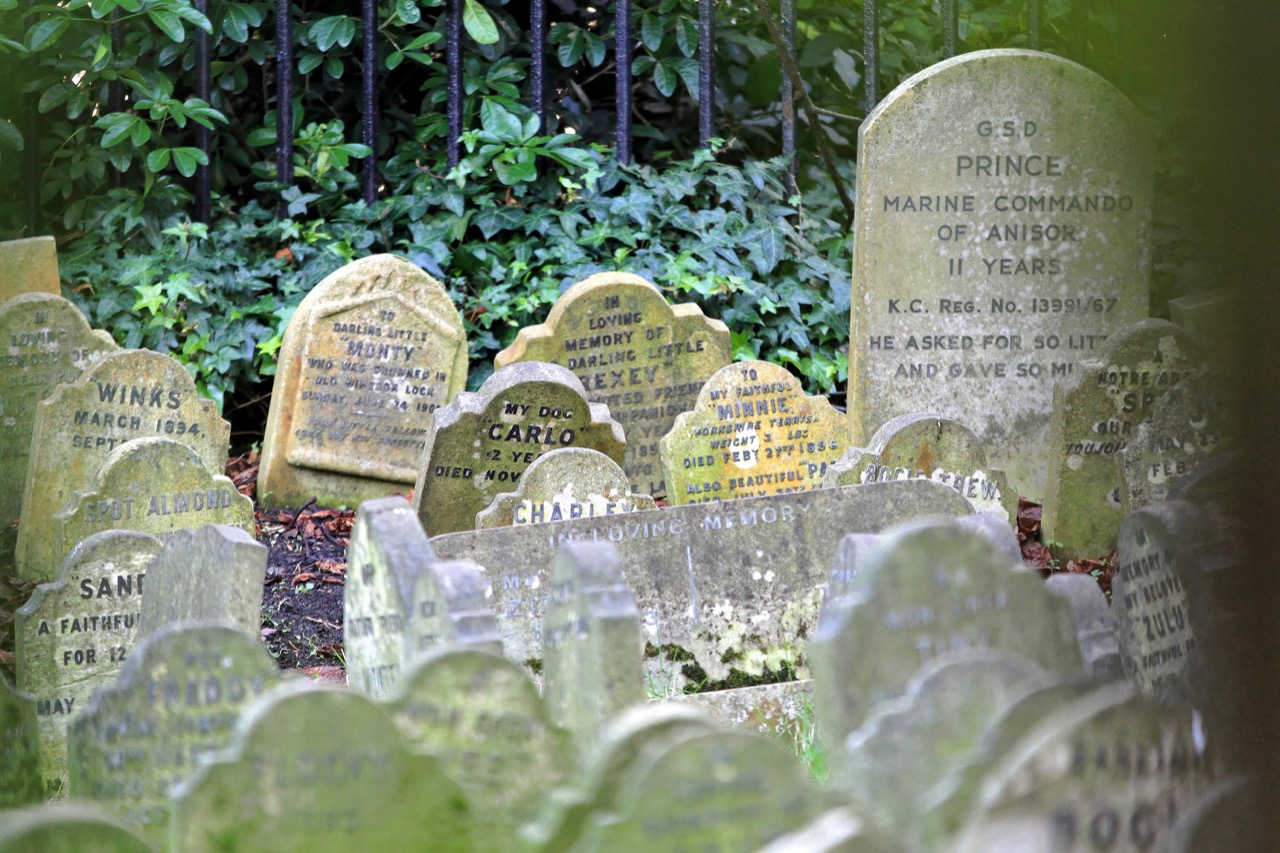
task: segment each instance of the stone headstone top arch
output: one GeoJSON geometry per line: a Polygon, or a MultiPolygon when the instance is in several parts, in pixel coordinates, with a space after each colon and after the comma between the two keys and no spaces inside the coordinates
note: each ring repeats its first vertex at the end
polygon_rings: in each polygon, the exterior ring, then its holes
{"type": "Polygon", "coordinates": [[[157,853],[158,849],[146,841],[132,829],[95,804],[82,802],[63,802],[52,805],[33,806],[23,809],[0,813],[0,853],[126,853],[157,853]]]}
{"type": "Polygon", "coordinates": [[[55,238],[51,236],[39,236],[14,240],[0,241],[0,302],[30,293],[61,294],[60,275],[55,238]]]}
{"type": "Polygon", "coordinates": [[[225,622],[250,635],[258,633],[262,618],[262,589],[266,575],[268,550],[243,528],[219,524],[208,524],[197,528],[175,530],[165,533],[162,546],[148,571],[148,593],[142,599],[140,631],[144,637],[174,623],[200,621],[225,622]]]}
{"type": "Polygon", "coordinates": [[[657,509],[652,496],[633,494],[625,472],[613,459],[596,450],[572,447],[552,450],[534,460],[519,480],[515,491],[498,494],[490,505],[476,515],[476,529],[557,521],[576,518],[616,515],[641,510],[657,509]]]}

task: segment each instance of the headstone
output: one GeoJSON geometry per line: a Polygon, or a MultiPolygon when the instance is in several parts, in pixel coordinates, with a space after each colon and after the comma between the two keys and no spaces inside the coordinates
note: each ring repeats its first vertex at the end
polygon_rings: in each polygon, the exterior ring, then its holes
{"type": "Polygon", "coordinates": [[[281,349],[261,457],[258,491],[263,504],[270,507],[299,506],[313,497],[323,506],[355,505],[364,500],[402,492],[415,481],[433,413],[466,387],[468,351],[462,321],[443,286],[404,258],[385,254],[364,257],[332,273],[307,294],[289,322],[281,349]]]}
{"type": "Polygon", "coordinates": [[[77,490],[69,501],[46,525],[46,535],[52,542],[51,557],[60,561],[76,544],[92,534],[111,529],[134,530],[158,536],[176,530],[213,524],[234,526],[251,533],[254,529],[253,501],[237,490],[229,477],[221,473],[223,467],[209,468],[189,445],[167,438],[142,438],[129,441],[112,450],[85,489],[77,490]]]}
{"type": "Polygon", "coordinates": [[[1239,307],[1233,294],[1228,289],[1188,294],[1168,301],[1170,320],[1220,350],[1222,344],[1228,337],[1234,325],[1234,316],[1239,307]]]}
{"type": "Polygon", "coordinates": [[[1152,152],[1143,118],[1119,91],[1093,72],[1058,56],[1022,50],[983,50],[945,60],[907,79],[870,113],[860,127],[848,397],[854,444],[860,444],[888,419],[910,412],[933,412],[975,427],[992,464],[1006,471],[1016,493],[1035,500],[1044,496],[1052,384],[1079,372],[1078,362],[1096,355],[1107,335],[1147,315],[1151,236],[1152,152]]]}
{"type": "Polygon", "coordinates": [[[1144,320],[1110,337],[1095,359],[1081,365],[1072,377],[1054,390],[1049,471],[1042,513],[1043,538],[1062,543],[1064,557],[1100,557],[1113,549],[1123,516],[1121,482],[1114,457],[1128,447],[1138,425],[1146,421],[1162,395],[1203,367],[1200,345],[1185,331],[1161,320],[1144,320]]]}
{"type": "Polygon", "coordinates": [[[147,594],[142,597],[140,635],[146,637],[175,622],[214,621],[224,622],[250,635],[256,634],[261,624],[263,586],[266,575],[268,550],[242,528],[212,524],[194,529],[175,530],[165,534],[160,552],[147,571],[147,594]]]}
{"type": "Polygon", "coordinates": [[[818,488],[829,464],[837,460],[847,446],[847,421],[825,398],[806,396],[798,380],[783,367],[762,361],[748,361],[728,365],[717,371],[703,387],[692,410],[677,417],[671,431],[661,439],[660,448],[670,506],[794,492],[818,488]]]}
{"type": "Polygon", "coordinates": [[[1095,681],[1112,681],[1125,677],[1121,661],[1115,623],[1110,605],[1096,579],[1086,572],[1055,572],[1046,581],[1046,590],[1069,602],[1074,616],[1082,659],[1086,673],[1095,681]]]}
{"type": "Polygon", "coordinates": [[[893,418],[878,429],[871,439],[867,449],[853,448],[846,451],[828,470],[822,485],[848,485],[911,478],[933,479],[950,486],[967,499],[977,512],[1003,512],[1011,526],[1017,521],[1018,498],[1003,471],[988,465],[985,448],[969,429],[955,420],[932,414],[910,414],[893,418]]]}
{"type": "Polygon", "coordinates": [[[131,531],[105,531],[79,543],[63,563],[55,581],[39,585],[26,604],[18,610],[15,625],[18,688],[33,698],[39,720],[43,774],[48,795],[60,793],[66,778],[67,733],[71,720],[82,713],[95,689],[114,681],[134,647],[146,571],[162,544],[154,537],[131,531]]]}
{"type": "Polygon", "coordinates": [[[1274,807],[1274,781],[1270,787],[1263,778],[1224,778],[1183,810],[1164,838],[1158,853],[1217,853],[1221,851],[1261,851],[1270,849],[1274,842],[1269,827],[1271,820],[1267,816],[1274,807]]]}
{"type": "Polygon", "coordinates": [[[0,341],[6,345],[6,356],[0,364],[0,488],[0,572],[7,573],[13,558],[28,463],[37,402],[52,392],[58,384],[71,382],[92,362],[117,348],[108,334],[91,330],[85,317],[73,304],[59,296],[31,292],[0,303],[0,341]]]}
{"type": "Polygon", "coordinates": [[[45,787],[41,774],[40,746],[35,704],[30,698],[14,690],[4,679],[0,677],[0,811],[38,802],[45,798],[45,787]]]}
{"type": "Polygon", "coordinates": [[[128,658],[117,680],[99,689],[70,728],[69,740],[70,791],[74,797],[99,802],[160,846],[166,843],[170,812],[169,792],[175,784],[190,777],[201,760],[229,745],[241,710],[284,678],[255,635],[205,621],[166,626],[143,637],[128,658]]]}
{"type": "Polygon", "coordinates": [[[42,236],[0,242],[0,302],[25,294],[34,293],[61,294],[60,277],[55,238],[51,236],[42,236]]]}
{"type": "Polygon", "coordinates": [[[757,853],[898,853],[902,849],[885,838],[866,831],[865,821],[861,820],[848,808],[840,807],[824,813],[799,829],[781,836],[759,849],[757,853]]]}
{"type": "Polygon", "coordinates": [[[409,620],[408,653],[415,655],[438,649],[463,647],[487,651],[500,656],[504,650],[495,615],[486,596],[488,584],[479,566],[468,560],[431,562],[413,578],[411,597],[412,609],[409,620]]]}
{"type": "Polygon", "coordinates": [[[219,759],[203,765],[174,791],[171,843],[174,849],[193,850],[230,849],[243,852],[297,850],[327,853],[356,850],[380,851],[429,849],[443,853],[463,853],[482,848],[479,836],[461,788],[444,774],[436,758],[410,752],[387,712],[363,695],[338,687],[295,684],[276,687],[243,713],[231,745],[219,759]]]}
{"type": "Polygon", "coordinates": [[[131,350],[107,354],[87,368],[73,383],[61,385],[37,404],[16,549],[17,568],[22,577],[49,581],[59,566],[54,539],[48,535],[49,520],[73,498],[75,490],[89,488],[96,472],[109,454],[130,439],[157,436],[175,439],[193,448],[209,471],[221,472],[225,467],[230,425],[218,415],[216,404],[198,394],[193,380],[181,364],[169,356],[145,350],[131,350]]]}
{"type": "Polygon", "coordinates": [[[551,450],[566,447],[583,447],[600,451],[617,461],[622,459],[625,440],[621,426],[610,417],[607,406],[589,402],[581,382],[565,368],[552,364],[532,362],[515,364],[496,371],[476,393],[461,393],[449,404],[436,412],[429,429],[414,496],[414,505],[429,535],[474,529],[476,514],[489,505],[498,493],[511,489],[537,457],[551,450]]]}
{"type": "Polygon", "coordinates": [[[920,521],[901,527],[860,558],[847,607],[827,610],[809,646],[820,735],[825,744],[835,745],[864,723],[876,704],[903,695],[911,676],[924,665],[945,654],[972,650],[1003,649],[1022,655],[1056,677],[1069,677],[1082,672],[1074,622],[1068,604],[1048,594],[1037,574],[1003,558],[987,537],[949,521],[920,521]]]}
{"type": "Polygon", "coordinates": [[[624,469],[605,454],[586,448],[565,448],[551,451],[535,459],[519,480],[514,492],[498,494],[490,505],[476,515],[476,529],[547,522],[576,518],[614,515],[657,508],[652,496],[633,494],[624,469]]]}
{"type": "Polygon", "coordinates": [[[795,681],[675,695],[663,698],[651,699],[651,703],[680,704],[699,708],[721,728],[730,728],[753,733],[771,735],[795,742],[803,736],[802,729],[812,730],[812,680],[804,679],[795,681]]]}
{"type": "Polygon", "coordinates": [[[647,280],[629,273],[610,272],[593,275],[567,289],[552,308],[545,323],[521,329],[514,343],[495,357],[495,368],[521,361],[553,362],[568,368],[579,378],[592,402],[605,404],[625,431],[627,446],[622,464],[637,494],[661,495],[667,491],[659,461],[658,440],[669,431],[677,415],[692,408],[702,386],[715,371],[732,361],[729,330],[721,321],[705,317],[696,304],[669,305],[662,293],[647,280]]]}
{"type": "Polygon", "coordinates": [[[68,802],[50,806],[35,806],[0,814],[0,853],[156,853],[156,849],[128,827],[107,815],[102,809],[90,803],[68,802]]]}
{"type": "Polygon", "coordinates": [[[559,545],[575,541],[612,543],[642,616],[646,640],[656,647],[678,646],[689,667],[696,665],[707,679],[720,681],[735,671],[756,676],[785,669],[800,678],[807,675],[804,638],[814,633],[823,584],[838,542],[830,531],[876,532],[907,518],[967,515],[971,507],[951,489],[927,480],[837,488],[727,502],[670,508],[655,512],[457,533],[433,538],[430,545],[438,557],[471,559],[483,567],[491,585],[507,657],[519,661],[542,658],[539,632],[550,588],[549,570],[559,545]]]}
{"type": "Polygon", "coordinates": [[[616,549],[608,543],[568,543],[559,548],[551,581],[551,595],[544,614],[543,645],[543,694],[550,714],[556,724],[573,733],[582,751],[592,748],[604,721],[624,708],[643,701],[643,642],[639,615],[634,598],[621,569],[616,549]]]}

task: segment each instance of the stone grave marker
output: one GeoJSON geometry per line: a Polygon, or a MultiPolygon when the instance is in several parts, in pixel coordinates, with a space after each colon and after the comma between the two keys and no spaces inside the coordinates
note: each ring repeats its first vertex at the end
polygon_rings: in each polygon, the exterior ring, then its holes
{"type": "Polygon", "coordinates": [[[1095,681],[1111,681],[1125,677],[1121,661],[1115,623],[1110,605],[1096,580],[1088,573],[1055,572],[1046,581],[1046,589],[1070,603],[1074,615],[1080,649],[1086,673],[1095,681]]]}
{"type": "Polygon", "coordinates": [[[65,298],[45,293],[28,293],[0,303],[0,341],[7,347],[0,365],[0,470],[0,572],[7,574],[13,558],[34,425],[36,404],[59,384],[72,382],[92,361],[118,349],[107,333],[92,330],[83,314],[65,298]]]}
{"type": "Polygon", "coordinates": [[[91,803],[67,802],[54,805],[33,806],[0,814],[0,853],[157,853],[157,849],[147,842],[132,829],[110,816],[105,811],[91,803]]]}
{"type": "Polygon", "coordinates": [[[412,609],[409,615],[408,654],[417,654],[449,647],[465,647],[483,650],[501,656],[503,649],[496,618],[486,595],[488,585],[479,566],[468,560],[431,562],[413,577],[411,592],[412,609]]]}
{"type": "Polygon", "coordinates": [[[660,450],[670,506],[817,489],[828,467],[847,447],[847,421],[824,397],[806,396],[799,381],[781,366],[761,361],[746,361],[721,367],[704,385],[692,410],[677,417],[671,431],[661,439],[660,450]]]}
{"type": "Polygon", "coordinates": [[[1240,307],[1235,296],[1228,290],[1217,290],[1207,292],[1191,293],[1168,301],[1170,320],[1205,341],[1217,352],[1221,353],[1225,344],[1229,339],[1240,307]]]}
{"type": "Polygon", "coordinates": [[[42,801],[45,797],[45,787],[41,773],[41,759],[39,735],[35,704],[30,698],[16,691],[4,678],[0,676],[0,811],[42,801]]]}
{"type": "Polygon", "coordinates": [[[445,775],[435,757],[410,752],[387,712],[365,696],[344,688],[297,684],[277,686],[243,713],[231,745],[218,760],[203,765],[174,792],[171,843],[176,850],[232,849],[244,852],[302,850],[324,853],[429,849],[441,853],[459,853],[492,848],[482,845],[462,789],[445,775]],[[321,733],[301,721],[321,721],[321,733]]]}
{"type": "Polygon", "coordinates": [[[521,329],[512,345],[495,356],[495,368],[521,361],[553,362],[568,368],[578,377],[592,402],[605,404],[626,433],[627,446],[622,464],[636,494],[660,495],[666,492],[659,457],[659,439],[669,431],[677,415],[692,408],[700,390],[712,374],[732,360],[729,331],[721,321],[705,317],[697,304],[669,305],[661,291],[644,278],[629,273],[609,272],[593,275],[567,289],[552,308],[545,323],[521,329]]]}
{"type": "Polygon", "coordinates": [[[198,621],[222,621],[252,636],[258,632],[262,618],[262,589],[266,575],[268,550],[242,528],[208,523],[200,528],[175,530],[165,534],[161,550],[147,572],[148,593],[142,599],[140,615],[140,635],[145,637],[173,623],[198,621]]]}
{"type": "Polygon", "coordinates": [[[412,750],[436,757],[446,775],[460,784],[477,814],[485,814],[486,831],[501,838],[500,849],[517,849],[521,829],[537,819],[549,792],[568,782],[572,766],[570,745],[563,732],[554,726],[532,678],[521,665],[476,648],[454,648],[427,655],[406,671],[386,706],[412,750]]]}
{"type": "Polygon", "coordinates": [[[116,681],[99,689],[72,725],[68,740],[71,795],[103,804],[159,846],[165,845],[170,815],[169,791],[175,784],[190,777],[202,759],[229,745],[242,708],[286,678],[255,636],[211,621],[166,626],[143,637],[129,656],[116,681]]]}
{"type": "Polygon", "coordinates": [[[899,853],[903,849],[886,838],[867,831],[865,823],[848,808],[840,807],[826,812],[799,829],[781,836],[759,849],[757,853],[899,853]]]}
{"type": "Polygon", "coordinates": [[[929,520],[904,525],[859,558],[847,607],[828,609],[809,647],[820,735],[826,744],[836,745],[865,722],[876,704],[903,695],[911,676],[924,665],[946,653],[1002,648],[1024,656],[1058,678],[1082,673],[1074,621],[1068,604],[1046,592],[1037,574],[1001,557],[999,549],[985,535],[952,522],[929,520]]]}
{"type": "Polygon", "coordinates": [[[1236,777],[1221,780],[1183,810],[1164,838],[1158,853],[1216,853],[1220,851],[1261,851],[1270,849],[1274,842],[1267,815],[1274,806],[1274,791],[1262,777],[1236,777]]]}
{"type": "Polygon", "coordinates": [[[521,477],[514,492],[498,494],[490,505],[476,515],[476,529],[613,515],[657,508],[653,496],[633,494],[623,468],[602,452],[585,448],[565,448],[551,451],[535,459],[521,477]]]}
{"type": "Polygon", "coordinates": [[[620,462],[626,441],[620,424],[611,418],[607,406],[589,402],[581,382],[568,369],[549,363],[527,362],[499,369],[474,393],[463,392],[436,413],[429,430],[414,495],[414,505],[428,535],[474,529],[476,517],[499,493],[510,490],[537,457],[551,450],[566,447],[583,447],[600,451],[620,462]]]}
{"type": "Polygon", "coordinates": [[[909,478],[930,478],[949,485],[968,500],[977,512],[1003,512],[1011,526],[1017,521],[1018,498],[1003,471],[992,467],[987,463],[985,447],[969,429],[955,420],[926,413],[915,413],[893,418],[878,429],[871,439],[867,449],[853,448],[846,451],[828,470],[822,485],[848,485],[909,478]]]}
{"type": "Polygon", "coordinates": [[[416,479],[433,411],[449,402],[466,385],[468,350],[461,318],[442,285],[403,257],[381,254],[360,259],[330,274],[305,296],[285,331],[263,445],[258,490],[261,502],[270,507],[297,506],[314,497],[324,506],[354,505],[364,500],[405,491],[416,479]]]}
{"type": "Polygon", "coordinates": [[[609,543],[567,543],[558,549],[551,581],[550,597],[544,614],[543,641],[543,697],[554,722],[574,735],[582,752],[591,749],[604,722],[625,707],[644,701],[643,655],[644,651],[639,612],[614,548],[609,543]]]}
{"type": "Polygon", "coordinates": [[[251,533],[254,529],[253,502],[236,489],[230,478],[221,473],[224,467],[209,468],[189,445],[167,438],[140,438],[122,444],[108,455],[85,489],[77,490],[68,502],[47,524],[47,535],[53,544],[51,556],[59,561],[79,542],[97,532],[112,529],[134,530],[159,536],[176,530],[213,524],[234,526],[251,533]]]}
{"type": "Polygon", "coordinates": [[[49,536],[49,520],[73,498],[75,490],[89,488],[96,472],[110,453],[132,438],[164,437],[180,441],[194,449],[209,471],[222,472],[226,463],[230,425],[219,417],[215,403],[198,395],[194,382],[180,363],[169,356],[145,350],[131,350],[107,354],[85,369],[74,382],[58,386],[36,406],[30,456],[22,503],[22,519],[16,544],[16,563],[20,576],[38,580],[51,580],[59,564],[54,537],[49,536]]]}
{"type": "Polygon", "coordinates": [[[1147,420],[1161,395],[1204,367],[1200,346],[1187,332],[1165,321],[1150,319],[1135,324],[1110,337],[1095,359],[1081,365],[1073,376],[1054,390],[1049,469],[1042,515],[1044,539],[1062,542],[1065,557],[1099,557],[1113,549],[1123,516],[1122,485],[1114,457],[1122,453],[1134,437],[1137,426],[1147,420]]]}
{"type": "Polygon", "coordinates": [[[42,293],[60,296],[61,292],[60,277],[55,238],[50,235],[14,240],[0,241],[0,302],[31,293],[42,293]]]}
{"type": "MultiPolygon", "coordinates": [[[[472,560],[483,567],[493,590],[492,606],[498,615],[506,657],[523,662],[542,658],[541,624],[551,586],[549,571],[559,546],[568,542],[610,542],[617,550],[620,564],[642,616],[645,639],[657,646],[677,645],[713,682],[728,678],[733,670],[756,676],[785,669],[802,678],[808,674],[804,639],[815,631],[822,590],[838,541],[831,531],[877,532],[908,518],[969,515],[971,507],[950,488],[927,480],[838,488],[665,509],[661,511],[456,533],[433,538],[430,546],[439,558],[472,560]]],[[[666,665],[658,659],[647,659],[651,670],[666,665]]]]}
{"type": "MultiPolygon", "coordinates": [[[[719,727],[775,736],[786,742],[797,742],[812,725],[812,680],[801,680],[651,698],[650,703],[670,703],[694,706],[705,712],[719,727]]],[[[654,692],[651,686],[646,689],[647,694],[654,692]]]]}
{"type": "Polygon", "coordinates": [[[17,687],[34,699],[39,722],[43,776],[48,795],[59,794],[66,779],[67,733],[71,720],[82,713],[95,689],[114,681],[134,647],[146,572],[161,546],[160,540],[140,532],[112,530],[96,534],[77,545],[63,563],[55,581],[39,585],[30,598],[16,613],[15,627],[17,687]]]}
{"type": "Polygon", "coordinates": [[[1140,113],[1116,88],[1088,69],[1060,57],[1024,50],[983,50],[945,60],[908,78],[870,113],[859,129],[848,401],[854,444],[862,443],[887,420],[911,412],[934,412],[974,427],[993,464],[1006,472],[1016,493],[1038,501],[1044,494],[1051,394],[1054,383],[1079,372],[1078,362],[1096,355],[1107,335],[1147,315],[1151,249],[1152,157],[1149,134],[1140,113]]]}

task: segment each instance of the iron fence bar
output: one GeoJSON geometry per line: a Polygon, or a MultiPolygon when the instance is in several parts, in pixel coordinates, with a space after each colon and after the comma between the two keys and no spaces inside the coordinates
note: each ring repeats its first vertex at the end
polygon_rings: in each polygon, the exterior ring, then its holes
{"type": "Polygon", "coordinates": [[[459,138],[462,132],[462,105],[463,67],[461,43],[462,39],[462,0],[448,0],[447,7],[446,33],[447,53],[447,90],[448,164],[451,169],[457,166],[460,161],[461,150],[459,138]]]}
{"type": "Polygon", "coordinates": [[[878,24],[879,10],[879,0],[863,0],[863,29],[864,89],[865,111],[869,114],[878,102],[878,77],[880,61],[879,56],[879,28],[878,24]]]}
{"type": "MultiPolygon", "coordinates": [[[[207,165],[198,165],[195,176],[195,221],[207,224],[211,221],[211,183],[212,161],[211,131],[198,123],[195,127],[196,145],[209,161],[207,165]]],[[[196,97],[208,103],[211,99],[210,36],[202,29],[196,28],[194,55],[196,82],[196,97]]],[[[196,0],[196,10],[204,15],[208,16],[208,0],[196,0]]]]}
{"type": "Polygon", "coordinates": [[[615,38],[616,114],[616,151],[618,162],[622,164],[629,164],[631,160],[631,18],[630,0],[616,0],[615,38]]]}
{"type": "Polygon", "coordinates": [[[1041,0],[1028,0],[1028,45],[1031,50],[1041,50],[1041,0]]]}
{"type": "MultiPolygon", "coordinates": [[[[120,11],[118,7],[112,11],[110,28],[109,28],[111,47],[113,57],[119,55],[123,48],[124,37],[123,26],[120,20],[120,11]]],[[[107,107],[110,112],[122,112],[124,108],[124,83],[118,80],[107,85],[107,107]]],[[[108,172],[110,186],[118,188],[123,185],[123,172],[110,165],[108,172]]]]}
{"type": "Polygon", "coordinates": [[[547,128],[546,115],[546,89],[545,78],[547,39],[547,33],[545,21],[546,0],[531,0],[530,13],[530,41],[531,58],[530,81],[532,109],[538,120],[540,130],[544,132],[547,128]]]}
{"type": "MultiPolygon", "coordinates": [[[[789,75],[783,72],[780,92],[782,111],[782,154],[791,158],[787,170],[786,185],[787,193],[794,195],[798,190],[798,166],[796,112],[796,93],[789,75]]],[[[795,56],[796,16],[796,0],[781,0],[780,7],[781,27],[782,37],[789,55],[795,56]]]]}
{"type": "Polygon", "coordinates": [[[715,33],[714,0],[699,0],[699,20],[698,24],[699,42],[698,52],[699,60],[699,145],[705,148],[714,134],[715,82],[715,33]]]}
{"type": "MultiPolygon", "coordinates": [[[[33,92],[27,94],[22,100],[25,123],[24,146],[22,155],[25,217],[28,230],[27,236],[36,236],[39,224],[40,200],[40,177],[42,173],[39,152],[39,126],[38,93],[33,92]]],[[[23,21],[25,26],[30,20],[36,0],[28,0],[23,21]]],[[[33,56],[30,60],[34,77],[36,60],[33,56]]]]}
{"type": "Polygon", "coordinates": [[[1090,0],[1071,0],[1070,13],[1072,21],[1072,58],[1081,63],[1085,63],[1088,51],[1090,0]]]}
{"type": "Polygon", "coordinates": [[[958,0],[942,0],[941,7],[943,31],[944,55],[949,58],[955,56],[958,51],[958,0]]]}
{"type": "MultiPolygon", "coordinates": [[[[293,69],[292,30],[290,0],[276,0],[276,42],[277,128],[276,151],[277,182],[289,187],[293,184],[292,167],[293,145],[293,69]]],[[[285,206],[282,201],[277,215],[283,215],[285,206]]]]}
{"type": "Polygon", "coordinates": [[[362,0],[362,64],[362,141],[370,150],[362,165],[362,198],[365,203],[371,205],[377,200],[378,174],[376,135],[378,112],[376,93],[377,70],[376,63],[377,13],[375,0],[362,0]]]}

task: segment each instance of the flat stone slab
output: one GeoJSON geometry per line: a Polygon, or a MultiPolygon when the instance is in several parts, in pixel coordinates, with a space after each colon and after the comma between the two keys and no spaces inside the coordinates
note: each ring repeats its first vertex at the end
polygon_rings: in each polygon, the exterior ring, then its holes
{"type": "Polygon", "coordinates": [[[1083,66],[1050,54],[1021,50],[982,50],[942,61],[909,78],[880,102],[860,126],[850,339],[848,398],[853,444],[862,445],[885,421],[909,412],[934,412],[973,427],[988,450],[991,464],[1007,472],[1015,492],[1036,501],[1044,497],[1049,441],[1049,412],[1053,384],[1078,372],[1080,361],[1094,356],[1109,334],[1147,315],[1151,253],[1152,147],[1146,121],[1113,85],[1083,66]]]}
{"type": "Polygon", "coordinates": [[[615,515],[658,508],[652,496],[633,494],[624,469],[605,454],[590,449],[570,447],[551,451],[535,459],[521,477],[514,492],[498,494],[490,505],[476,515],[476,529],[539,523],[577,518],[615,515]]]}
{"type": "Polygon", "coordinates": [[[42,801],[46,795],[41,769],[40,746],[35,702],[29,697],[17,691],[0,677],[0,730],[4,735],[0,740],[0,811],[42,801]]]}
{"type": "Polygon", "coordinates": [[[144,637],[175,623],[197,621],[224,622],[252,636],[258,633],[262,619],[262,589],[266,575],[268,550],[243,528],[211,524],[193,529],[174,530],[165,534],[162,547],[148,570],[148,592],[142,599],[140,635],[144,637]]]}
{"type": "Polygon", "coordinates": [[[0,241],[0,302],[28,293],[44,293],[61,296],[60,276],[55,238],[51,236],[39,236],[15,240],[0,241]]]}
{"type": "Polygon", "coordinates": [[[462,320],[443,286],[408,260],[384,253],[356,260],[331,274],[310,290],[292,316],[283,340],[262,451],[258,491],[265,507],[295,507],[314,497],[323,506],[349,505],[402,491],[415,480],[433,412],[466,387],[468,350],[462,320]]]}
{"type": "Polygon", "coordinates": [[[0,853],[118,853],[155,853],[156,849],[130,828],[109,815],[94,803],[68,802],[53,805],[35,806],[0,814],[0,853]]]}
{"type": "Polygon", "coordinates": [[[592,402],[605,404],[626,433],[627,448],[622,463],[636,493],[658,496],[667,492],[659,460],[658,440],[669,431],[677,415],[692,408],[701,388],[713,373],[732,360],[729,330],[721,321],[705,317],[697,304],[668,304],[664,295],[646,279],[629,273],[608,272],[593,275],[568,288],[554,304],[545,323],[521,329],[512,345],[495,356],[495,368],[521,361],[553,362],[569,369],[579,378],[592,402]]]}

